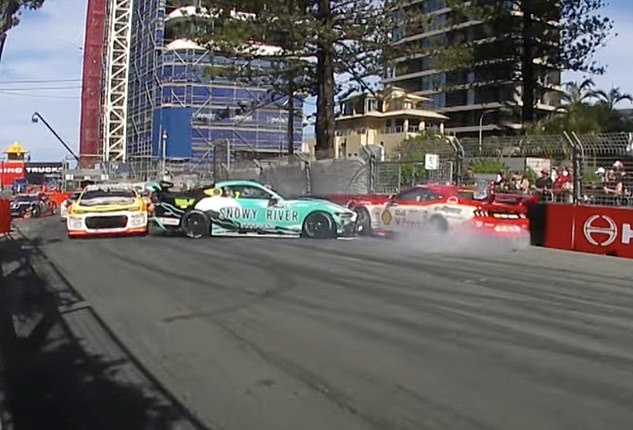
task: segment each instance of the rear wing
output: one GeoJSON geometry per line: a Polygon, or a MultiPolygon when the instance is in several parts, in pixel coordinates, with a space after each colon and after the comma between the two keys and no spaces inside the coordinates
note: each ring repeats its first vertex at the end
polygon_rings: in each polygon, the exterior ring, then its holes
{"type": "Polygon", "coordinates": [[[486,199],[488,203],[494,203],[506,205],[511,206],[516,206],[525,207],[531,204],[540,200],[538,195],[512,194],[514,193],[494,193],[489,195],[487,199],[486,199]]]}

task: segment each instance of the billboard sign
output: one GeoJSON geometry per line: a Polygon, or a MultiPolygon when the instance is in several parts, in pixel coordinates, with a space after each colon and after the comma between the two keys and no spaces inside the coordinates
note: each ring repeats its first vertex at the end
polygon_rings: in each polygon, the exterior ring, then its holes
{"type": "Polygon", "coordinates": [[[46,175],[61,175],[63,168],[63,164],[60,162],[27,162],[24,166],[25,172],[25,176],[29,184],[41,185],[45,182],[44,180],[46,175]]]}
{"type": "Polygon", "coordinates": [[[0,182],[3,187],[11,186],[14,179],[23,179],[25,175],[24,161],[0,161],[0,182]]]}

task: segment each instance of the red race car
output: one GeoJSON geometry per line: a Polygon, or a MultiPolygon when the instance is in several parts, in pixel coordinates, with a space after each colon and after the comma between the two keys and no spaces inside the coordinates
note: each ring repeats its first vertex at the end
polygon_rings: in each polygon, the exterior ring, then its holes
{"type": "Polygon", "coordinates": [[[527,206],[531,200],[529,196],[506,195],[491,195],[480,198],[476,198],[473,190],[458,186],[440,185],[416,185],[391,196],[377,194],[361,195],[333,195],[329,199],[353,209],[359,214],[357,225],[358,235],[372,235],[387,236],[408,231],[412,229],[442,233],[455,232],[463,232],[513,238],[529,236],[529,222],[527,218],[527,206]]]}

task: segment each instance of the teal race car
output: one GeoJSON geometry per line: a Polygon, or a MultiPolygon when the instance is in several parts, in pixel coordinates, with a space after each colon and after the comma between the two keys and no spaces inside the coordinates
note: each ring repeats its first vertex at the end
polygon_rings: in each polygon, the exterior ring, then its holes
{"type": "Polygon", "coordinates": [[[206,187],[180,193],[171,191],[173,184],[162,182],[155,182],[148,186],[152,191],[153,213],[152,222],[163,231],[177,231],[191,238],[201,238],[207,236],[290,236],[312,238],[333,238],[354,236],[356,232],[356,213],[348,208],[326,200],[307,197],[287,199],[271,188],[259,182],[251,180],[223,180],[206,187]]]}

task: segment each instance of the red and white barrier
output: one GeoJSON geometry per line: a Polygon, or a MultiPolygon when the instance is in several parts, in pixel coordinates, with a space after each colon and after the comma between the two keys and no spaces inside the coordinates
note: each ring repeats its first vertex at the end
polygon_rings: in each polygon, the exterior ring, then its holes
{"type": "Polygon", "coordinates": [[[633,258],[633,208],[602,206],[561,204],[549,203],[540,205],[538,209],[532,212],[538,214],[530,217],[533,224],[533,235],[542,235],[541,245],[547,247],[623,257],[633,258]]]}

